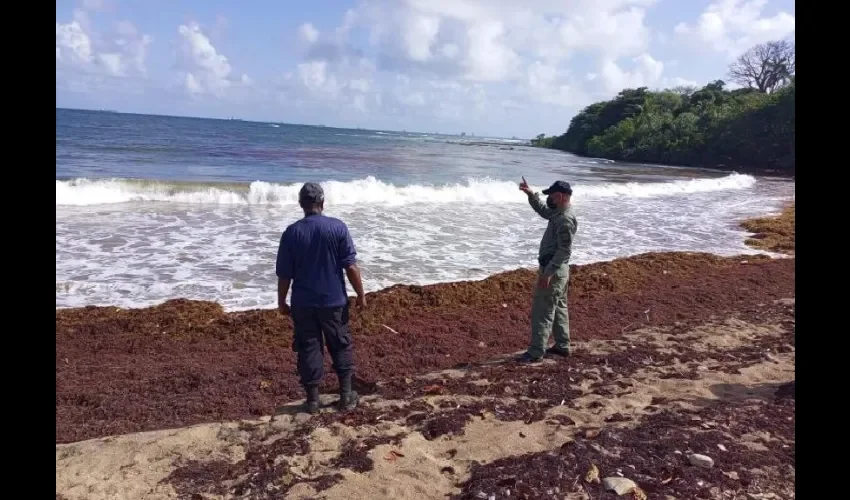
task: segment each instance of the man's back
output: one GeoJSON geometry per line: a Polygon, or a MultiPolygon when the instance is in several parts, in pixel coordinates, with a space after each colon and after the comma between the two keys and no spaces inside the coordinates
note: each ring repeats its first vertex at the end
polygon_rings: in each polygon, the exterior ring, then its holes
{"type": "Polygon", "coordinates": [[[343,274],[343,270],[356,262],[356,251],[347,227],[342,221],[319,214],[311,214],[290,225],[282,235],[275,269],[279,278],[292,280],[292,290],[291,305],[298,307],[342,307],[348,302],[343,274]]]}

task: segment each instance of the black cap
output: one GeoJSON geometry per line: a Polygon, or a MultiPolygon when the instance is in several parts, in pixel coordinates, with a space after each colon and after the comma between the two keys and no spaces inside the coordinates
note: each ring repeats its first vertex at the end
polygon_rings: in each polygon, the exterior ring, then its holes
{"type": "Polygon", "coordinates": [[[324,192],[321,186],[318,183],[308,182],[301,187],[299,194],[299,204],[309,203],[313,204],[324,201],[324,192]]]}
{"type": "Polygon", "coordinates": [[[554,193],[563,193],[571,195],[572,191],[570,184],[568,182],[559,180],[554,183],[547,189],[542,191],[543,195],[548,195],[554,193]]]}

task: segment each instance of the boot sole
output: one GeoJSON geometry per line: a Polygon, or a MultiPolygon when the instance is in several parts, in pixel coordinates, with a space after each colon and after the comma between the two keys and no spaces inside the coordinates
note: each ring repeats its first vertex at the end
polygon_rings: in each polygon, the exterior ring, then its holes
{"type": "Polygon", "coordinates": [[[519,357],[514,359],[514,363],[515,362],[519,364],[527,364],[525,365],[539,363],[543,360],[543,356],[539,357],[541,358],[531,358],[519,357]]]}

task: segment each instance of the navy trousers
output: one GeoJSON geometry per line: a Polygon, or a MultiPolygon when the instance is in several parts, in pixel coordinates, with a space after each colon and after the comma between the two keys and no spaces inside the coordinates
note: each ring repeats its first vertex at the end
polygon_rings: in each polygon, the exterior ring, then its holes
{"type": "Polygon", "coordinates": [[[302,386],[319,385],[324,374],[324,364],[323,351],[326,344],[332,360],[334,370],[340,379],[353,374],[354,368],[352,348],[352,339],[349,328],[349,307],[347,306],[332,308],[319,308],[291,307],[294,330],[293,350],[297,353],[297,366],[302,386]]]}

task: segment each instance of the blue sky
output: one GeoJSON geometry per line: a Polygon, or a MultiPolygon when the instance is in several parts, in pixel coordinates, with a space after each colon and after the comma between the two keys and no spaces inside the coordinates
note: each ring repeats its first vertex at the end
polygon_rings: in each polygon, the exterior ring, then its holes
{"type": "Polygon", "coordinates": [[[56,95],[58,107],[101,108],[140,113],[222,117],[355,127],[522,137],[563,132],[573,115],[591,102],[608,98],[627,87],[665,88],[680,85],[701,85],[724,76],[729,62],[752,45],[793,36],[796,24],[793,0],[525,0],[353,0],[349,1],[253,0],[249,2],[214,0],[59,0],[56,13],[56,95]]]}

